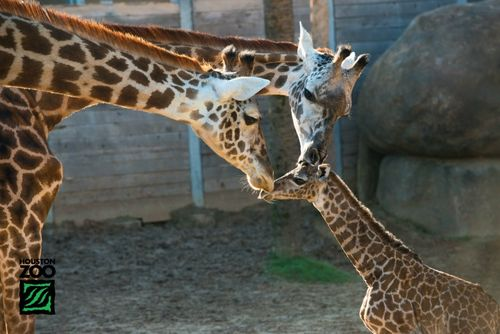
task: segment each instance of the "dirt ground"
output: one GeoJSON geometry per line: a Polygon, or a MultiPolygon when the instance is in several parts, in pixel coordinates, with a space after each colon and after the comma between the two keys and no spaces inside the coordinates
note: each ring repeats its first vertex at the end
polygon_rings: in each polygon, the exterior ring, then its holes
{"type": "MultiPolygon", "coordinates": [[[[71,224],[48,226],[44,232],[44,257],[56,258],[56,315],[38,317],[37,328],[39,333],[340,333],[367,333],[357,315],[366,289],[362,280],[339,285],[292,283],[271,277],[264,273],[264,263],[273,246],[273,232],[270,205],[260,204],[235,213],[187,208],[178,212],[170,222],[142,225],[125,218],[105,223],[94,222],[78,226],[71,224]]],[[[479,283],[498,300],[500,300],[500,238],[481,238],[445,239],[426,234],[411,224],[392,219],[375,207],[375,213],[388,228],[421,255],[425,263],[479,283]]],[[[304,251],[311,256],[322,258],[344,269],[354,272],[334,239],[325,232],[321,218],[308,205],[298,205],[296,209],[303,219],[304,251]]]]}

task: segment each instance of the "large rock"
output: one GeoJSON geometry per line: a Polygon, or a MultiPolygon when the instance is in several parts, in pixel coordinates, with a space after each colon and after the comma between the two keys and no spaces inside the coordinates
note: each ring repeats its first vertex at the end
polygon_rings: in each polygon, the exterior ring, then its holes
{"type": "Polygon", "coordinates": [[[459,160],[429,159],[389,155],[384,157],[381,164],[377,192],[377,198],[382,207],[390,213],[402,218],[410,220],[424,227],[429,231],[449,236],[477,236],[500,235],[500,159],[481,159],[459,160]]]}
{"type": "Polygon", "coordinates": [[[424,14],[416,18],[400,38],[379,60],[372,68],[361,90],[357,115],[360,127],[370,147],[384,153],[402,153],[422,156],[443,157],[455,157],[500,156],[500,0],[467,5],[457,5],[447,6],[424,14]]]}

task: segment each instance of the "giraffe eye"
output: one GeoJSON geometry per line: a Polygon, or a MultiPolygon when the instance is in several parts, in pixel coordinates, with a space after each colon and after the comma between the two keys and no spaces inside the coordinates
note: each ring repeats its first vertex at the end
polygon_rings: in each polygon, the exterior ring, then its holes
{"type": "Polygon", "coordinates": [[[259,119],[250,116],[245,113],[244,114],[244,120],[246,124],[247,125],[251,125],[257,122],[258,120],[259,119]]]}
{"type": "Polygon", "coordinates": [[[308,100],[315,103],[316,99],[313,93],[306,88],[304,90],[304,97],[308,100]]]}
{"type": "Polygon", "coordinates": [[[293,180],[293,182],[299,186],[304,185],[306,182],[307,181],[303,179],[298,177],[294,177],[293,180]]]}

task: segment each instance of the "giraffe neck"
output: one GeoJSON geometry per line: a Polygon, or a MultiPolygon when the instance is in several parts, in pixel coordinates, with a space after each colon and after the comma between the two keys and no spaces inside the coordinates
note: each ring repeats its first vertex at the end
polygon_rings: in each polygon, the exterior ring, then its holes
{"type": "Polygon", "coordinates": [[[376,282],[388,277],[401,274],[396,268],[408,267],[404,263],[420,263],[420,259],[399,240],[382,226],[373,216],[369,209],[365,207],[339,177],[331,172],[327,185],[320,192],[317,199],[313,204],[320,212],[328,226],[338,241],[346,255],[368,286],[372,286],[376,282]]]}
{"type": "MultiPolygon", "coordinates": [[[[264,89],[262,93],[268,95],[287,95],[293,82],[299,81],[302,74],[302,64],[296,55],[291,54],[257,53],[255,59],[255,65],[253,68],[253,72],[249,74],[271,80],[270,85],[264,89]]],[[[42,113],[45,117],[46,126],[50,132],[59,122],[82,109],[96,104],[98,101],[88,99],[42,91],[26,90],[25,94],[31,97],[36,102],[33,105],[34,110],[42,113]]],[[[200,46],[166,45],[159,45],[166,50],[186,55],[208,63],[214,67],[221,67],[220,50],[200,46]]]]}
{"type": "MultiPolygon", "coordinates": [[[[68,95],[82,99],[113,104],[159,114],[178,120],[190,121],[188,117],[184,119],[181,107],[196,96],[202,82],[208,78],[208,74],[195,72],[192,67],[188,70],[181,70],[130,52],[116,50],[104,43],[97,43],[46,24],[29,20],[9,14],[0,14],[0,84],[2,85],[41,90],[68,95]]],[[[76,103],[73,110],[77,110],[84,106],[75,100],[67,99],[68,105],[72,102],[76,103]]]]}

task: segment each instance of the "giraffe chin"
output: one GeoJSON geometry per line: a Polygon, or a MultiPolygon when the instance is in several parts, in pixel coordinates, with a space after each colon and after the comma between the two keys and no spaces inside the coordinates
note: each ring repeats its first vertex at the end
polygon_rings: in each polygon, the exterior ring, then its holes
{"type": "Polygon", "coordinates": [[[274,181],[272,176],[268,177],[263,175],[259,176],[251,176],[247,174],[247,181],[251,188],[257,191],[264,192],[272,192],[274,188],[274,181]]]}

